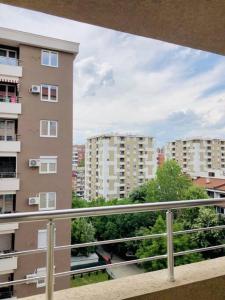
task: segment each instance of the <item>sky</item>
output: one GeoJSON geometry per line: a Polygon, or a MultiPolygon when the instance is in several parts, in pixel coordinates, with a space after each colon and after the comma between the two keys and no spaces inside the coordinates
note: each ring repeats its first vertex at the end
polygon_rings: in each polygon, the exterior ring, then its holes
{"type": "Polygon", "coordinates": [[[87,137],[104,133],[123,133],[141,134],[155,137],[157,146],[163,146],[166,142],[180,138],[201,136],[202,137],[218,137],[225,138],[225,58],[222,56],[159,41],[73,21],[23,9],[16,8],[0,4],[0,26],[73,41],[80,43],[80,51],[74,63],[74,96],[73,139],[75,144],[85,143],[87,137]]]}

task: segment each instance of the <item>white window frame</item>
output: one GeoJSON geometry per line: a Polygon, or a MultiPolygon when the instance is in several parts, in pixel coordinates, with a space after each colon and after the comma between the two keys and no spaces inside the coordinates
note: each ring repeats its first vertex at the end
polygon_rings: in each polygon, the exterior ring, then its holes
{"type": "MultiPolygon", "coordinates": [[[[38,236],[37,237],[37,249],[46,249],[47,247],[47,229],[40,229],[39,228],[38,233],[39,236],[39,233],[44,233],[45,235],[45,243],[44,247],[40,247],[38,241],[38,236]]],[[[54,242],[55,240],[54,246],[56,246],[56,229],[55,227],[54,236],[54,242]]]]}
{"type": "Polygon", "coordinates": [[[41,65],[47,66],[50,67],[58,68],[59,66],[59,53],[56,51],[49,50],[43,49],[42,48],[41,55],[41,65]],[[57,62],[56,66],[52,65],[51,64],[51,53],[57,54],[57,62]],[[48,63],[49,64],[45,64],[43,61],[43,53],[45,52],[49,54],[48,63]]]}
{"type": "MultiPolygon", "coordinates": [[[[42,279],[37,279],[36,286],[38,288],[45,287],[46,285],[46,277],[42,279]]],[[[36,273],[37,276],[46,276],[46,267],[40,267],[42,268],[37,268],[36,273]]]]}
{"type": "Polygon", "coordinates": [[[52,120],[40,120],[40,137],[56,138],[58,137],[58,121],[52,120]],[[55,122],[56,124],[56,135],[50,135],[50,126],[51,122],[55,122]],[[47,124],[47,128],[48,134],[46,135],[42,134],[43,122],[48,122],[47,124]]]}
{"type": "Polygon", "coordinates": [[[56,209],[56,192],[40,192],[39,195],[39,200],[40,198],[39,205],[39,210],[52,210],[56,209]],[[41,202],[41,194],[46,194],[47,199],[46,202],[47,206],[45,208],[41,208],[40,206],[41,202]],[[50,193],[54,193],[55,195],[55,203],[54,207],[49,207],[49,199],[50,193]]]}
{"type": "Polygon", "coordinates": [[[41,158],[40,156],[40,161],[39,174],[57,174],[57,156],[52,156],[54,157],[48,156],[42,156],[41,158]],[[41,165],[42,163],[46,163],[48,164],[47,171],[45,172],[41,171],[41,165]],[[56,169],[53,173],[53,171],[50,171],[49,164],[55,162],[56,164],[56,169]]]}
{"type": "Polygon", "coordinates": [[[57,85],[45,84],[41,84],[41,91],[40,95],[41,101],[47,102],[51,102],[56,103],[58,102],[58,87],[57,85]],[[42,88],[44,87],[48,88],[48,99],[43,99],[42,94],[42,88]],[[51,97],[51,92],[50,94],[51,87],[57,88],[56,89],[56,100],[52,100],[51,97]]]}

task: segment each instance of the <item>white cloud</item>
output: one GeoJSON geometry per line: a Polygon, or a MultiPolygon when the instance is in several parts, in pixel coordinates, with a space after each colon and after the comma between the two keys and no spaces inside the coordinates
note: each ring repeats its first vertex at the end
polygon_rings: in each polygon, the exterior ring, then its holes
{"type": "Polygon", "coordinates": [[[108,131],[118,131],[143,132],[147,134],[153,134],[163,142],[167,139],[184,135],[221,135],[225,138],[223,130],[225,126],[223,122],[225,107],[225,81],[224,77],[225,59],[221,57],[204,52],[166,43],[88,25],[43,14],[10,7],[0,4],[0,25],[21,30],[28,30],[35,33],[48,35],[80,42],[80,52],[74,65],[75,81],[74,96],[74,141],[83,142],[87,136],[108,131]],[[170,116],[184,118],[185,122],[190,122],[187,127],[183,122],[181,128],[172,121],[170,116]],[[172,125],[173,131],[169,131],[172,125]]]}

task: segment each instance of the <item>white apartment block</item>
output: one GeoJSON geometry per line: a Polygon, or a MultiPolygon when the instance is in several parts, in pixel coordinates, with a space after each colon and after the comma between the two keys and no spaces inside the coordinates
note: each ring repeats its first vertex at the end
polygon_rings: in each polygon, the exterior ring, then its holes
{"type": "Polygon", "coordinates": [[[165,150],[165,155],[166,159],[173,159],[177,161],[185,173],[189,174],[192,177],[210,177],[225,178],[225,140],[218,139],[202,138],[189,138],[191,139],[178,140],[170,142],[166,145],[165,150]]]}
{"type": "Polygon", "coordinates": [[[157,166],[156,154],[156,150],[154,147],[154,139],[151,137],[132,135],[125,135],[111,134],[109,135],[101,135],[94,137],[92,137],[87,140],[85,156],[85,199],[90,200],[100,196],[104,197],[105,199],[124,198],[135,188],[147,181],[154,178],[157,166]]]}

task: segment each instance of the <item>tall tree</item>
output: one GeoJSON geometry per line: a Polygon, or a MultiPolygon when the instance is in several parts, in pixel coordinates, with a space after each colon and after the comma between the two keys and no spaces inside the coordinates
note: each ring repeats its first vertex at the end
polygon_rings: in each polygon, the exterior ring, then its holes
{"type": "MultiPolygon", "coordinates": [[[[72,221],[72,235],[71,240],[72,238],[72,244],[77,244],[82,243],[91,242],[95,240],[95,229],[93,225],[87,219],[83,218],[79,218],[72,221]]],[[[76,255],[87,255],[92,252],[93,252],[93,247],[85,247],[87,248],[83,248],[73,249],[73,254],[76,255]]]]}

